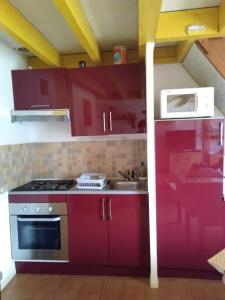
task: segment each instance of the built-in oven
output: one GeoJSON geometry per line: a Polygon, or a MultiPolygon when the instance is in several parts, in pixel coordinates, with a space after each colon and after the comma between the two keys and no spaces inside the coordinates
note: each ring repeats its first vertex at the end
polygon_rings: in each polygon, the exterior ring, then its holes
{"type": "Polygon", "coordinates": [[[11,244],[12,258],[17,261],[59,261],[63,262],[68,261],[68,242],[67,219],[67,207],[66,203],[10,203],[9,207],[10,213],[11,244]]]}

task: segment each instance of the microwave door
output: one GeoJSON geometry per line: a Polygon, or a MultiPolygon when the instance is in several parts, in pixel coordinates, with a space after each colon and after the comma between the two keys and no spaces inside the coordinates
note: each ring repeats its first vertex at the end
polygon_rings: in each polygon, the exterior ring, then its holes
{"type": "Polygon", "coordinates": [[[197,94],[195,93],[191,93],[193,94],[187,94],[169,95],[167,97],[167,113],[181,113],[192,112],[192,113],[197,111],[197,94]]]}

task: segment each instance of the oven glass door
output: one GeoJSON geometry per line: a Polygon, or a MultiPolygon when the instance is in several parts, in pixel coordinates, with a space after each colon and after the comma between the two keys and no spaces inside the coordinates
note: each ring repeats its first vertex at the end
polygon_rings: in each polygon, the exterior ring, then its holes
{"type": "Polygon", "coordinates": [[[60,216],[34,216],[17,216],[18,236],[18,248],[22,250],[23,249],[28,249],[33,250],[37,249],[50,250],[60,250],[61,248],[60,217],[60,216]]]}

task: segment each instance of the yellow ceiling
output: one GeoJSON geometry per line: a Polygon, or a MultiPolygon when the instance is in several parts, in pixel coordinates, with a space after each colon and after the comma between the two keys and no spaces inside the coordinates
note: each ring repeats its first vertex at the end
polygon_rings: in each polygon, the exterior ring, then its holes
{"type": "Polygon", "coordinates": [[[11,5],[10,9],[16,15],[22,15],[19,22],[13,18],[0,13],[0,39],[4,40],[9,46],[14,48],[22,46],[26,46],[32,54],[36,55],[50,65],[58,65],[56,56],[61,54],[61,62],[63,54],[71,54],[88,53],[90,58],[97,63],[100,59],[98,52],[111,51],[115,45],[123,45],[130,49],[139,49],[139,55],[144,56],[144,44],[149,40],[156,41],[156,47],[171,47],[170,53],[177,52],[177,57],[182,58],[195,40],[201,37],[221,36],[225,26],[225,8],[218,9],[221,4],[221,0],[109,0],[40,0],[36,1],[20,0],[1,0],[0,5],[5,9],[7,3],[11,5]],[[206,26],[205,32],[187,34],[187,26],[191,24],[202,24],[206,26]],[[22,24],[26,23],[26,27],[20,26],[16,31],[16,24],[22,24]],[[32,33],[38,38],[35,46],[32,33]],[[218,22],[221,28],[219,33],[218,22]]]}

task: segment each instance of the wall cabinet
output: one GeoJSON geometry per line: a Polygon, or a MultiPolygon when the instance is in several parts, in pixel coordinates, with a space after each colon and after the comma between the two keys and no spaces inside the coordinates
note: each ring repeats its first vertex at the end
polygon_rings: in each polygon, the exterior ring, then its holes
{"type": "Polygon", "coordinates": [[[68,69],[69,87],[69,95],[72,135],[75,136],[86,136],[112,134],[142,133],[146,132],[146,119],[145,74],[145,64],[127,64],[125,65],[118,65],[77,69],[68,69]]]}
{"type": "Polygon", "coordinates": [[[223,119],[200,119],[198,120],[156,121],[156,158],[157,180],[157,217],[158,251],[158,264],[160,269],[180,269],[203,270],[213,270],[206,260],[225,247],[225,203],[223,200],[223,157],[224,153],[223,144],[223,119]]]}
{"type": "Polygon", "coordinates": [[[46,109],[55,109],[70,108],[71,128],[73,136],[90,136],[115,134],[146,133],[146,124],[145,65],[142,63],[135,64],[116,65],[76,69],[65,69],[61,68],[53,69],[16,70],[12,72],[12,76],[15,110],[46,109]]]}
{"type": "Polygon", "coordinates": [[[145,195],[68,195],[68,213],[69,235],[69,249],[70,261],[75,264],[98,265],[129,266],[149,266],[149,238],[148,205],[148,197],[145,195]]]}
{"type": "Polygon", "coordinates": [[[23,70],[18,70],[12,71],[13,92],[14,96],[14,105],[16,110],[39,109],[60,109],[69,107],[68,100],[68,91],[67,70],[62,68],[56,69],[45,69],[23,70]]]}

